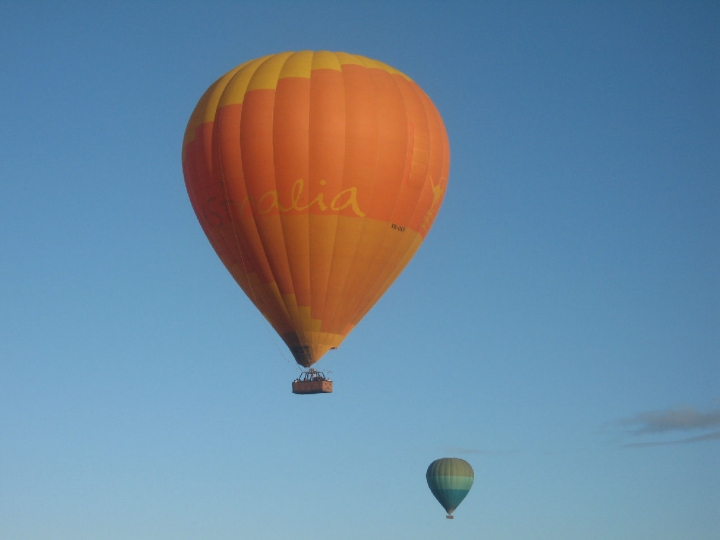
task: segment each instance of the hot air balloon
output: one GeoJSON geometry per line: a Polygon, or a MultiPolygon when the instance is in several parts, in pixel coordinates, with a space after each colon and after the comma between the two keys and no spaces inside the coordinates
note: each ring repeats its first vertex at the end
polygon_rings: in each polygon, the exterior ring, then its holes
{"type": "Polygon", "coordinates": [[[449,145],[442,119],[430,99],[411,78],[381,62],[348,53],[300,51],[270,55],[241,64],[218,79],[202,96],[188,123],[183,142],[182,158],[185,183],[194,211],[213,248],[240,287],[285,342],[298,364],[309,369],[330,349],[336,349],[404,269],[427,235],[444,198],[449,170],[449,145]]]}
{"type": "Polygon", "coordinates": [[[442,458],[432,462],[426,471],[426,480],[432,493],[447,513],[446,519],[454,519],[453,513],[464,499],[474,483],[474,471],[468,462],[458,458],[442,458]]]}

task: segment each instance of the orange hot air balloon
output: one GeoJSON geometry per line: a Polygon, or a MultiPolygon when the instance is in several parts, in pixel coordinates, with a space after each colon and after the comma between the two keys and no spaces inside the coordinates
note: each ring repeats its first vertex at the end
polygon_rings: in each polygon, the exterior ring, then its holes
{"type": "Polygon", "coordinates": [[[336,348],[400,274],[426,237],[444,198],[449,168],[449,146],[442,119],[428,96],[408,77],[386,64],[360,56],[344,53],[301,51],[270,55],[244,63],[218,79],[202,96],[187,125],[182,152],[184,177],[193,208],[211,244],[236,281],[285,342],[300,366],[312,366],[330,349],[336,348]]]}

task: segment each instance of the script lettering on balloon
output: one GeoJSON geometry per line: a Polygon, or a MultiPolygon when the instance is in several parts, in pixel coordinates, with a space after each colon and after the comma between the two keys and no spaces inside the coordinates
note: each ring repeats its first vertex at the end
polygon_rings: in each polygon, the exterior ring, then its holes
{"type": "Polygon", "coordinates": [[[443,189],[442,182],[448,180],[445,178],[441,178],[441,181],[436,185],[433,181],[432,176],[429,177],[433,198],[430,208],[427,212],[423,221],[420,227],[422,231],[427,231],[431,225],[439,207],[443,194],[443,189]]]}
{"type": "MultiPolygon", "coordinates": [[[[284,213],[296,211],[301,212],[313,208],[323,212],[339,212],[349,207],[357,217],[366,217],[360,206],[356,187],[348,187],[331,196],[321,191],[310,201],[306,204],[301,204],[305,184],[303,179],[297,179],[290,190],[289,206],[282,205],[277,190],[269,190],[256,200],[252,197],[246,195],[240,203],[226,200],[221,202],[214,197],[208,199],[205,213],[213,217],[209,220],[213,226],[220,226],[224,221],[220,215],[218,205],[222,206],[235,205],[239,213],[249,209],[252,214],[266,215],[274,210],[284,213]]],[[[326,186],[326,181],[319,181],[320,186],[326,186]]]]}

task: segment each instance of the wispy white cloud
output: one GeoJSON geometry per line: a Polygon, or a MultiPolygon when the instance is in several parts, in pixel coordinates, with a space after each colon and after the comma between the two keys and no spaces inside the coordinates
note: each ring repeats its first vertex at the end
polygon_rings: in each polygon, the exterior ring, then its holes
{"type": "Polygon", "coordinates": [[[477,449],[471,449],[454,446],[448,446],[443,448],[444,452],[451,454],[487,454],[488,452],[483,450],[477,449]]]}
{"type": "Polygon", "coordinates": [[[692,407],[686,406],[673,409],[642,412],[632,417],[619,420],[618,425],[626,428],[636,435],[652,434],[679,431],[684,431],[710,429],[720,427],[720,409],[703,413],[692,407]]]}
{"type": "Polygon", "coordinates": [[[663,410],[645,411],[613,423],[614,427],[622,429],[626,440],[619,445],[624,448],[637,448],[657,446],[690,444],[715,440],[720,440],[720,430],[688,437],[669,439],[665,438],[671,434],[708,431],[720,428],[720,409],[711,410],[704,412],[690,406],[684,406],[663,410]],[[647,440],[654,436],[662,436],[663,440],[647,440]],[[633,440],[627,441],[628,435],[633,440]]]}
{"type": "Polygon", "coordinates": [[[495,456],[500,455],[505,455],[518,453],[516,451],[500,450],[487,450],[466,448],[454,446],[446,446],[441,449],[447,455],[463,455],[470,454],[493,455],[495,456]]]}
{"type": "Polygon", "coordinates": [[[653,441],[647,442],[637,442],[627,443],[620,445],[624,448],[633,448],[657,446],[674,445],[686,444],[714,440],[720,440],[720,431],[704,435],[676,440],[653,441]]]}

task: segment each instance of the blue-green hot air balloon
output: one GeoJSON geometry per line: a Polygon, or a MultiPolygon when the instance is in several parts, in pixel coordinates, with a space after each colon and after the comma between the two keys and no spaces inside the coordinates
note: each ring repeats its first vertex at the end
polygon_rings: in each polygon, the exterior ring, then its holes
{"type": "Polygon", "coordinates": [[[452,514],[466,496],[474,483],[474,472],[470,464],[460,458],[441,458],[431,463],[426,472],[427,483],[432,493],[448,514],[446,518],[453,519],[452,514]]]}

